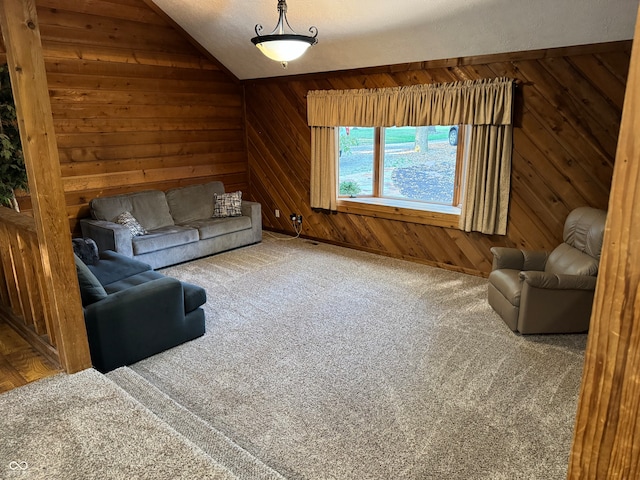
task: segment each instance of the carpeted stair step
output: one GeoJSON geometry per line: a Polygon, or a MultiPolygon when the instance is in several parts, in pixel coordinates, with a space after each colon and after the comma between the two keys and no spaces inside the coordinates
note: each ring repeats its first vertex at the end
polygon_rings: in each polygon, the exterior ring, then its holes
{"type": "Polygon", "coordinates": [[[286,480],[283,476],[259,460],[202,419],[183,407],[131,369],[127,367],[122,367],[107,374],[106,376],[155,414],[159,418],[196,445],[206,453],[238,477],[244,480],[286,480]]]}
{"type": "Polygon", "coordinates": [[[157,416],[116,383],[92,368],[71,375],[58,374],[7,392],[0,395],[0,478],[4,480],[16,479],[43,480],[59,479],[72,480],[100,479],[109,480],[138,478],[184,480],[241,480],[240,476],[232,472],[157,416]]]}

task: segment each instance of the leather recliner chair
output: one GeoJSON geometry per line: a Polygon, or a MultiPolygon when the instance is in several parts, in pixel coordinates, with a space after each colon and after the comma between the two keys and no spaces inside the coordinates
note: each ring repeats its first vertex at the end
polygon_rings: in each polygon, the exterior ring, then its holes
{"type": "Polygon", "coordinates": [[[503,247],[493,247],[493,270],[489,276],[488,297],[489,304],[502,318],[511,330],[525,334],[586,332],[589,326],[606,218],[606,211],[581,206],[570,213],[565,222],[562,243],[551,252],[535,252],[503,247]]]}

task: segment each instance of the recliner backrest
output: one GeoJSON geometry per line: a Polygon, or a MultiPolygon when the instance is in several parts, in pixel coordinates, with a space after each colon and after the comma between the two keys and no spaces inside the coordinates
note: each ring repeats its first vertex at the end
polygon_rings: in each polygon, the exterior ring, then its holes
{"type": "Polygon", "coordinates": [[[588,275],[593,276],[597,275],[598,269],[598,260],[576,249],[565,243],[562,243],[552,251],[547,260],[544,271],[547,273],[573,275],[588,275]]]}
{"type": "Polygon", "coordinates": [[[606,219],[606,211],[588,207],[581,207],[571,211],[565,222],[563,234],[564,242],[582,252],[599,260],[600,258],[603,241],[604,230],[606,219]]]}
{"type": "Polygon", "coordinates": [[[554,274],[587,275],[593,276],[597,275],[600,256],[602,247],[606,215],[605,211],[587,207],[581,207],[571,211],[566,220],[563,234],[564,242],[551,252],[545,266],[545,272],[554,274]]]}

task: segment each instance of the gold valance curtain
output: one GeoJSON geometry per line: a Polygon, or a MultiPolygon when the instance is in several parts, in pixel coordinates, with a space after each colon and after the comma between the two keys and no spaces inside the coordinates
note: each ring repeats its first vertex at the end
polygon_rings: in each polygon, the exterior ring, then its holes
{"type": "Polygon", "coordinates": [[[335,210],[337,205],[337,152],[336,127],[345,126],[379,127],[445,125],[470,125],[471,132],[465,184],[459,228],[466,231],[478,231],[489,234],[506,234],[510,184],[512,142],[513,79],[497,78],[442,84],[415,85],[404,87],[350,90],[312,91],[307,94],[308,123],[311,127],[312,154],[311,159],[311,207],[335,210]]]}
{"type": "Polygon", "coordinates": [[[370,127],[445,125],[467,124],[472,125],[507,125],[512,123],[513,80],[505,78],[498,78],[441,84],[432,84],[387,88],[351,90],[309,91],[307,96],[308,124],[313,127],[363,126],[370,127]]]}

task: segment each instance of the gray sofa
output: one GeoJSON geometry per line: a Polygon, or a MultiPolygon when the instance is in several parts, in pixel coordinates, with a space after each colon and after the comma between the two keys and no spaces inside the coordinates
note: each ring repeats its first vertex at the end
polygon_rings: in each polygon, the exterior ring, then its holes
{"type": "Polygon", "coordinates": [[[100,251],[111,250],[149,264],[155,269],[259,242],[262,238],[261,207],[259,203],[242,200],[241,215],[213,219],[214,205],[214,194],[224,194],[224,185],[217,181],[208,183],[176,188],[165,192],[153,190],[93,199],[90,204],[92,218],[81,219],[80,223],[83,237],[94,239],[100,251]],[[148,233],[140,236],[133,236],[129,227],[114,222],[124,212],[130,212],[148,233]]]}
{"type": "Polygon", "coordinates": [[[165,276],[152,270],[149,265],[106,250],[92,263],[86,264],[74,254],[79,283],[90,350],[93,366],[101,372],[106,372],[122,366],[128,365],[203,335],[205,331],[205,314],[201,307],[206,301],[206,292],[203,288],[165,276]]]}

